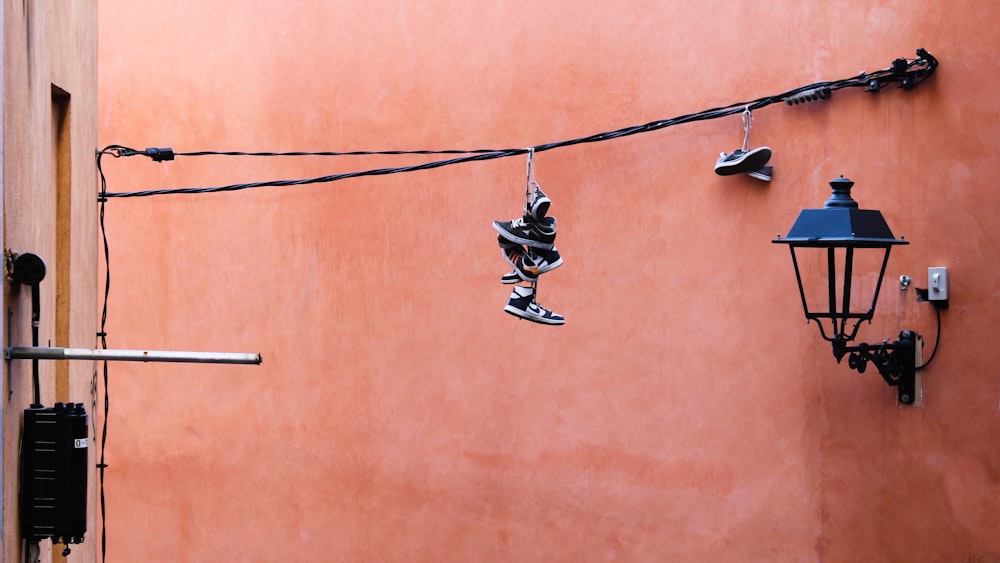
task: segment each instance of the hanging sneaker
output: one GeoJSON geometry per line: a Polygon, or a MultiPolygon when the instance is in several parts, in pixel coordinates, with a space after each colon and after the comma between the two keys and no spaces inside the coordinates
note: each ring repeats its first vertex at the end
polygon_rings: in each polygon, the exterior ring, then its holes
{"type": "Polygon", "coordinates": [[[554,245],[551,249],[533,248],[529,248],[528,254],[535,262],[538,266],[538,271],[539,275],[552,270],[562,265],[563,261],[557,249],[554,245]]]}
{"type": "Polygon", "coordinates": [[[500,280],[502,284],[515,284],[522,281],[520,277],[517,272],[512,270],[501,276],[500,280]]]}
{"type": "Polygon", "coordinates": [[[535,292],[533,287],[515,286],[505,307],[504,311],[512,315],[534,322],[551,325],[560,325],[565,324],[565,320],[563,316],[557,314],[539,305],[535,300],[535,292]]]}
{"type": "Polygon", "coordinates": [[[513,273],[517,276],[518,281],[535,282],[538,278],[539,272],[539,268],[535,260],[524,251],[523,247],[519,245],[514,247],[502,250],[503,257],[514,269],[513,273]]]}
{"type": "Polygon", "coordinates": [[[758,170],[768,162],[771,156],[771,150],[765,146],[745,151],[738,149],[728,154],[722,152],[715,166],[715,172],[719,175],[726,176],[741,173],[753,172],[758,170]]]}
{"type": "MultiPolygon", "coordinates": [[[[563,264],[563,260],[554,246],[551,250],[537,249],[530,249],[528,255],[537,264],[538,275],[545,273],[563,264]]],[[[502,284],[513,284],[523,280],[516,270],[507,273],[502,276],[500,280],[502,284]]]]}
{"type": "Polygon", "coordinates": [[[500,235],[498,235],[498,245],[501,249],[506,250],[512,248],[518,247],[522,247],[521,243],[512,242],[500,235]]]}
{"type": "Polygon", "coordinates": [[[544,219],[551,204],[551,201],[541,189],[537,183],[534,183],[535,190],[533,195],[528,204],[525,215],[536,221],[540,221],[544,219]]]}
{"type": "Polygon", "coordinates": [[[773,176],[773,165],[764,165],[759,169],[754,171],[746,172],[747,175],[756,179],[767,182],[770,182],[773,176]]]}
{"type": "Polygon", "coordinates": [[[552,217],[546,217],[539,221],[535,221],[526,216],[509,221],[493,221],[493,227],[501,236],[509,241],[537,248],[552,249],[556,235],[556,219],[552,217]]]}

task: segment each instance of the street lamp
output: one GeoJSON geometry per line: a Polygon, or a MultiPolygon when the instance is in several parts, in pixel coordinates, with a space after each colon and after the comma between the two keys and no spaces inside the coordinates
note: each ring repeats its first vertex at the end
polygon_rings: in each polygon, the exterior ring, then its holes
{"type": "Polygon", "coordinates": [[[849,353],[848,366],[863,374],[869,362],[873,363],[882,377],[889,385],[898,387],[898,402],[909,405],[915,401],[915,345],[918,335],[912,330],[901,331],[897,341],[878,344],[859,343],[852,345],[862,321],[870,322],[873,316],[891,248],[909,242],[894,237],[880,211],[860,209],[851,196],[852,180],[841,177],[831,181],[832,195],[821,209],[803,209],[785,238],[775,238],[771,242],[789,245],[803,307],[807,322],[817,321],[822,338],[832,343],[833,354],[839,363],[849,353]],[[811,284],[811,275],[803,285],[803,271],[809,276],[815,268],[826,272],[826,287],[811,284]],[[872,287],[863,282],[873,276],[877,266],[877,280],[872,287]]]}

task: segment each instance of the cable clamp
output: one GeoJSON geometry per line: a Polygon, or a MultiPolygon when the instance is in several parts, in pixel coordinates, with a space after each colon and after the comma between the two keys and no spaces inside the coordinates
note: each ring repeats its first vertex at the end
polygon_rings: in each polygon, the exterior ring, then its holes
{"type": "Polygon", "coordinates": [[[168,147],[163,148],[146,148],[142,154],[151,158],[155,162],[171,161],[175,159],[175,154],[172,148],[168,147]]]}

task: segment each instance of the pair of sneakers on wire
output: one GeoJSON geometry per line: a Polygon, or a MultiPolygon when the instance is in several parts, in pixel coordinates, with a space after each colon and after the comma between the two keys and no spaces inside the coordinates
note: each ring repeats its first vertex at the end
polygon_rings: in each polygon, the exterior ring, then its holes
{"type": "Polygon", "coordinates": [[[547,216],[551,201],[536,183],[534,192],[527,201],[524,216],[508,221],[494,221],[493,226],[498,234],[498,241],[503,257],[513,270],[501,276],[501,284],[515,284],[504,311],[518,317],[543,324],[560,325],[565,323],[564,317],[538,304],[536,298],[538,276],[561,266],[563,261],[554,243],[556,235],[556,218],[547,216]]]}

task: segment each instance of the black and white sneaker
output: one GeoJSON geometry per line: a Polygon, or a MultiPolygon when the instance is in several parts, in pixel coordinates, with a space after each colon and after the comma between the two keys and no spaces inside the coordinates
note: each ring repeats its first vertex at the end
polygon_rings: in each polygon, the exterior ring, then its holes
{"type": "MultiPolygon", "coordinates": [[[[562,265],[563,261],[556,248],[554,246],[551,250],[535,249],[531,249],[528,254],[537,266],[537,270],[538,276],[562,265]]],[[[500,280],[502,284],[513,284],[524,280],[515,269],[503,275],[500,280]]],[[[521,245],[516,245],[519,249],[521,245]]]]}
{"type": "Polygon", "coordinates": [[[504,311],[512,315],[537,323],[552,325],[560,325],[565,324],[565,320],[563,316],[557,314],[539,305],[535,300],[535,290],[531,287],[515,286],[506,306],[505,305],[504,311]]]}
{"type": "Polygon", "coordinates": [[[539,271],[539,267],[533,258],[527,254],[521,246],[518,245],[514,247],[502,250],[503,257],[512,268],[514,268],[513,272],[517,277],[519,281],[533,282],[538,279],[539,271]]]}
{"type": "Polygon", "coordinates": [[[771,151],[768,147],[764,146],[746,151],[738,149],[730,153],[720,153],[720,156],[715,165],[715,172],[719,175],[725,176],[756,171],[763,167],[769,160],[771,156],[771,151]]]}
{"type": "Polygon", "coordinates": [[[767,182],[771,182],[773,175],[773,165],[764,165],[759,169],[752,171],[746,172],[747,175],[756,179],[767,182]]]}
{"type": "Polygon", "coordinates": [[[517,270],[513,270],[502,275],[500,280],[502,284],[508,285],[517,283],[523,281],[518,274],[517,270]]]}
{"type": "Polygon", "coordinates": [[[553,248],[556,235],[556,219],[552,217],[546,217],[538,221],[533,220],[527,216],[509,221],[493,221],[493,227],[502,237],[511,242],[548,250],[553,248]]]}
{"type": "Polygon", "coordinates": [[[534,193],[528,204],[525,215],[536,221],[540,221],[545,218],[551,204],[551,201],[541,189],[539,185],[533,182],[535,188],[534,193]]]}

